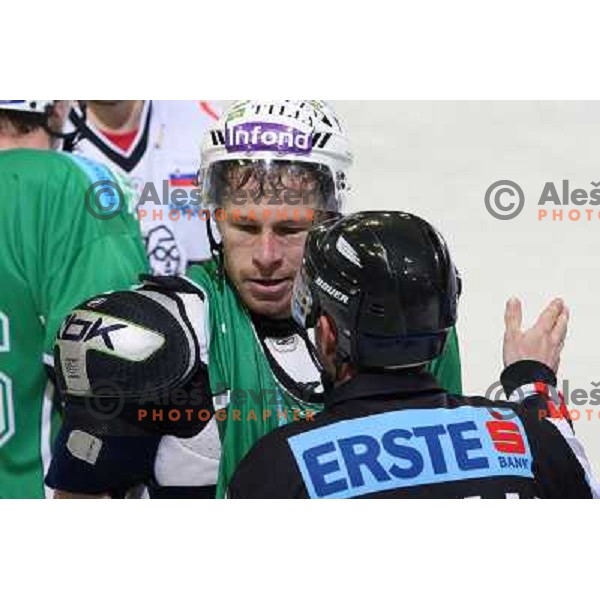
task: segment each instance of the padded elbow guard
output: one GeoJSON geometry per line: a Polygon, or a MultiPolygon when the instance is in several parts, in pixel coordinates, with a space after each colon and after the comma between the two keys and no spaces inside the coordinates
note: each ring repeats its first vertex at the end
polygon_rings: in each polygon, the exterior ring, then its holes
{"type": "Polygon", "coordinates": [[[118,423],[146,432],[190,437],[197,434],[207,423],[209,419],[181,418],[183,412],[213,411],[207,370],[201,359],[201,346],[205,346],[204,329],[204,301],[199,290],[179,278],[149,278],[150,284],[136,290],[104,294],[87,301],[72,311],[60,328],[55,345],[55,364],[58,387],[67,405],[85,407],[85,411],[75,411],[114,431],[118,423]],[[146,418],[149,413],[155,414],[159,408],[161,419],[146,418]],[[170,412],[180,417],[168,419],[170,412]]]}

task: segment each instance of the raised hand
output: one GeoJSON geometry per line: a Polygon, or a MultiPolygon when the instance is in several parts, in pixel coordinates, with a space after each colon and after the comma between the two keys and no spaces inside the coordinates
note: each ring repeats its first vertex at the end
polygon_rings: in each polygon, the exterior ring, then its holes
{"type": "Polygon", "coordinates": [[[522,331],[522,307],[519,298],[510,298],[506,304],[505,317],[505,330],[503,350],[503,358],[505,367],[510,365],[520,360],[534,360],[545,364],[556,373],[560,362],[560,357],[568,329],[569,311],[563,300],[559,298],[552,300],[542,312],[535,323],[530,329],[522,331]]]}

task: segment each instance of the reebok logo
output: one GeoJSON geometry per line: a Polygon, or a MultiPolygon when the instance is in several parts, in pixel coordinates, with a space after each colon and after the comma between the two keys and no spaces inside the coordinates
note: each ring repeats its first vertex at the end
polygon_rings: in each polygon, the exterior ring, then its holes
{"type": "Polygon", "coordinates": [[[111,325],[103,326],[103,319],[100,317],[93,321],[80,318],[77,318],[77,313],[73,313],[67,318],[58,339],[78,342],[81,341],[87,342],[96,337],[102,338],[105,346],[111,350],[114,350],[114,346],[110,337],[111,332],[127,328],[127,325],[121,323],[111,325]]]}

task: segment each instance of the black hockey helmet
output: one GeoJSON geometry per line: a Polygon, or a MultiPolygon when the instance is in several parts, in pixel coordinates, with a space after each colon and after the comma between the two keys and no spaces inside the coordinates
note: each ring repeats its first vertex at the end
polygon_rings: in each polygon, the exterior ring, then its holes
{"type": "Polygon", "coordinates": [[[308,236],[302,268],[296,278],[292,303],[293,316],[305,328],[313,327],[321,314],[326,313],[335,321],[338,334],[338,361],[347,361],[359,369],[376,369],[417,365],[429,362],[442,353],[447,337],[457,318],[457,304],[461,289],[460,279],[441,235],[423,219],[408,213],[392,211],[367,211],[328,221],[314,228],[308,236]]]}

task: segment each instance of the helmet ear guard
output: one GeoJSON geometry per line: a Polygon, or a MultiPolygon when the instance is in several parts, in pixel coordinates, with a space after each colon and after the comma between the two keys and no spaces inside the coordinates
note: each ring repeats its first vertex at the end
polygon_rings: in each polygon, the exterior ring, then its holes
{"type": "Polygon", "coordinates": [[[349,353],[344,350],[347,344],[341,343],[340,334],[336,318],[332,318],[338,334],[338,341],[335,360],[336,378],[332,377],[327,371],[315,344],[306,334],[306,330],[315,329],[320,316],[329,313],[321,305],[319,294],[314,292],[314,280],[311,274],[314,270],[306,264],[306,257],[304,263],[296,276],[292,297],[292,317],[302,332],[308,350],[321,371],[322,384],[326,392],[332,389],[339,370],[344,362],[350,358],[349,353]]]}
{"type": "MultiPolygon", "coordinates": [[[[301,328],[306,330],[315,328],[319,317],[325,314],[332,318],[336,328],[338,339],[336,354],[336,362],[337,368],[347,361],[351,362],[354,355],[352,346],[353,338],[349,331],[340,329],[340,320],[337,316],[336,306],[320,293],[320,286],[331,286],[316,274],[317,272],[313,265],[306,258],[295,279],[292,297],[292,317],[301,328]]],[[[358,301],[358,297],[349,297],[348,301],[355,305],[358,301]]],[[[311,242],[311,237],[319,236],[319,232],[313,235],[314,231],[310,235],[307,244],[311,242]]]]}
{"type": "Polygon", "coordinates": [[[313,293],[311,289],[311,283],[306,270],[306,266],[304,263],[296,276],[292,296],[292,316],[298,325],[304,329],[311,329],[315,327],[320,312],[318,304],[318,299],[313,293]]]}
{"type": "Polygon", "coordinates": [[[323,210],[319,220],[309,232],[306,242],[303,263],[295,278],[292,296],[292,318],[304,329],[313,329],[322,311],[320,299],[315,286],[315,276],[317,272],[313,262],[313,256],[320,254],[321,250],[320,246],[325,235],[333,225],[342,219],[342,214],[323,210]]]}
{"type": "Polygon", "coordinates": [[[212,258],[215,260],[217,267],[217,276],[220,280],[224,273],[223,245],[221,239],[217,240],[215,233],[216,226],[215,219],[212,218],[212,215],[209,211],[206,221],[206,229],[212,258]]]}

